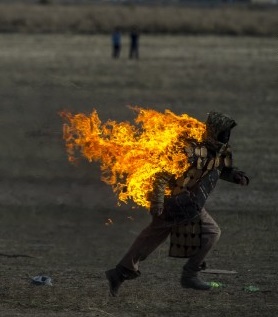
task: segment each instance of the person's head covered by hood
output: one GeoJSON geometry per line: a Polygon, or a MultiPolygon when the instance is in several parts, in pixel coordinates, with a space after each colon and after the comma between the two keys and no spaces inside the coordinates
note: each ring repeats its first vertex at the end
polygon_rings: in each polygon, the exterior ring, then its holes
{"type": "Polygon", "coordinates": [[[206,122],[206,131],[205,142],[214,147],[218,148],[220,145],[227,144],[229,141],[231,130],[237,125],[234,119],[224,114],[217,112],[209,112],[208,115],[206,122]]]}

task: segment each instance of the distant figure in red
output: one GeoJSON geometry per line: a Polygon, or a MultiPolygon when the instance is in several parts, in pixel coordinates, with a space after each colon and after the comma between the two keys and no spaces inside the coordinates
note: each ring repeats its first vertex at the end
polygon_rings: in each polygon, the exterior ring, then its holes
{"type": "Polygon", "coordinates": [[[112,34],[112,57],[116,59],[120,57],[121,45],[121,33],[119,29],[120,28],[115,28],[114,32],[112,34]]]}
{"type": "Polygon", "coordinates": [[[130,46],[129,57],[130,59],[134,58],[139,59],[139,34],[135,27],[133,29],[130,34],[130,46]]]}

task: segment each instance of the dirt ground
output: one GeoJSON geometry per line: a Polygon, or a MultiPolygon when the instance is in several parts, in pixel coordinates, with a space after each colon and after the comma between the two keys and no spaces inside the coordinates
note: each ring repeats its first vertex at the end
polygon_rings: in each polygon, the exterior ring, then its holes
{"type": "Polygon", "coordinates": [[[38,35],[16,35],[0,35],[0,94],[1,100],[0,151],[0,316],[15,316],[137,316],[211,316],[233,317],[238,316],[276,316],[278,312],[277,267],[278,258],[277,211],[277,100],[277,40],[265,38],[150,36],[141,38],[140,61],[127,60],[127,38],[124,45],[120,60],[111,60],[110,39],[102,36],[38,35]],[[129,104],[152,108],[163,111],[166,107],[177,113],[187,113],[203,121],[210,110],[222,111],[234,117],[238,123],[231,140],[234,150],[235,164],[247,172],[251,180],[250,187],[243,188],[221,181],[207,203],[207,208],[222,229],[221,240],[207,258],[208,267],[238,271],[235,275],[202,274],[205,279],[223,283],[223,287],[204,292],[182,289],[179,280],[184,260],[168,258],[168,240],[141,264],[142,277],[124,284],[117,298],[110,298],[104,271],[116,264],[140,231],[149,223],[150,217],[145,210],[127,205],[118,206],[110,187],[101,182],[98,165],[81,160],[77,167],[68,163],[62,138],[62,122],[57,112],[65,108],[74,112],[89,112],[95,107],[102,119],[133,120],[133,113],[125,106],[129,104]],[[53,286],[37,286],[30,283],[30,277],[44,273],[52,278],[53,286]],[[245,290],[251,286],[256,287],[256,291],[245,290]],[[110,217],[114,224],[105,224],[110,217]]]}

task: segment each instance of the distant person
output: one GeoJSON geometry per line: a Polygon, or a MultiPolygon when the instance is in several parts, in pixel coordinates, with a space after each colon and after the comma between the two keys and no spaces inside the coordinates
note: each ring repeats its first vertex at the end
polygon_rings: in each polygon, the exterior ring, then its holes
{"type": "Polygon", "coordinates": [[[112,34],[112,57],[116,59],[120,57],[121,45],[121,33],[119,29],[120,28],[115,28],[115,29],[112,34]]]}
{"type": "Polygon", "coordinates": [[[138,31],[135,28],[131,31],[130,36],[130,46],[129,57],[130,59],[134,58],[139,59],[139,35],[138,31]]]}

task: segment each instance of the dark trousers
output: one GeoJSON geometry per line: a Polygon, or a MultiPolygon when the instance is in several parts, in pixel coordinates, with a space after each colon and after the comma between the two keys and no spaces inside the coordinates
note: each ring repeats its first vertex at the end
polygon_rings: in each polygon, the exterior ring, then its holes
{"type": "Polygon", "coordinates": [[[139,59],[139,53],[138,46],[131,46],[130,49],[129,53],[129,57],[130,59],[134,58],[139,59]]]}
{"type": "MultiPolygon", "coordinates": [[[[171,231],[171,226],[161,218],[155,216],[149,226],[148,226],[141,232],[122,259],[118,264],[121,266],[135,272],[139,270],[139,263],[147,258],[160,244],[166,240],[171,231]]],[[[188,263],[189,267],[197,271],[203,262],[206,256],[213,246],[219,239],[221,232],[217,224],[205,209],[203,207],[200,217],[202,222],[201,231],[201,248],[196,254],[189,258],[188,263]]]]}
{"type": "Polygon", "coordinates": [[[114,58],[119,58],[120,54],[121,46],[119,45],[113,45],[113,49],[112,56],[114,58]]]}

